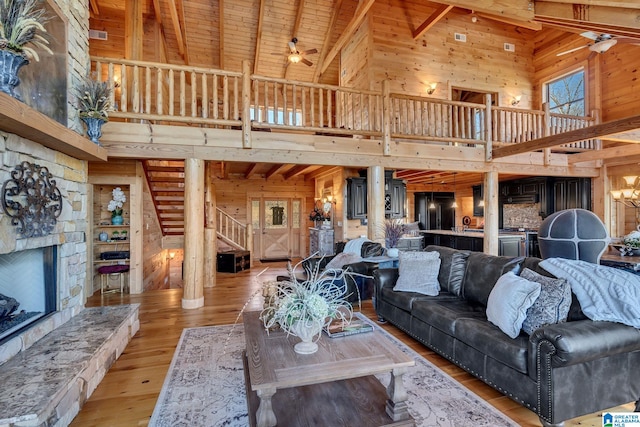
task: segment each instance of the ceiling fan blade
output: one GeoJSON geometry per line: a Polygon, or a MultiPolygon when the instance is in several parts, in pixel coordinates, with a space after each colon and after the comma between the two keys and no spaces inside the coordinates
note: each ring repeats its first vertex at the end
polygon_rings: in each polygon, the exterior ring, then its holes
{"type": "Polygon", "coordinates": [[[296,45],[293,41],[289,41],[288,43],[288,47],[289,47],[291,53],[296,53],[297,49],[296,50],[296,45]]]}
{"type": "Polygon", "coordinates": [[[301,62],[308,66],[312,66],[313,64],[312,62],[307,59],[303,57],[301,60],[301,62]]]}
{"type": "Polygon", "coordinates": [[[318,50],[314,48],[313,49],[309,49],[301,53],[304,55],[309,55],[318,53],[318,50]]]}
{"type": "Polygon", "coordinates": [[[580,35],[589,39],[596,40],[601,35],[591,31],[587,31],[580,34],[580,35]]]}
{"type": "Polygon", "coordinates": [[[590,46],[591,45],[586,45],[578,47],[556,54],[558,55],[555,56],[560,56],[568,54],[590,46]]]}

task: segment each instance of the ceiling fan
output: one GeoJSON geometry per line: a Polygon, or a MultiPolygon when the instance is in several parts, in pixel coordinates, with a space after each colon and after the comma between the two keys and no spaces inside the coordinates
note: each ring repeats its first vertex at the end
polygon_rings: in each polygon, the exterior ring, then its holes
{"type": "Polygon", "coordinates": [[[289,52],[287,56],[287,63],[302,63],[308,66],[312,66],[314,64],[308,60],[305,56],[314,54],[318,52],[316,48],[306,50],[301,52],[297,48],[298,39],[294,36],[288,43],[289,52]]]}
{"type": "Polygon", "coordinates": [[[592,52],[592,56],[598,53],[604,53],[619,42],[623,43],[640,44],[640,39],[638,39],[627,37],[618,37],[604,33],[600,34],[589,31],[579,34],[584,37],[593,40],[593,43],[589,43],[557,54],[557,56],[565,55],[587,47],[592,52]]]}

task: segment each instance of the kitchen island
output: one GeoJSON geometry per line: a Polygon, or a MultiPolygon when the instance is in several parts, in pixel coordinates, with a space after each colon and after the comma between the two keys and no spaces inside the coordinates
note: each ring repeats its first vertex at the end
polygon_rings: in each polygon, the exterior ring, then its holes
{"type": "MultiPolygon", "coordinates": [[[[463,231],[441,230],[423,230],[419,231],[424,235],[424,246],[433,245],[445,246],[450,248],[483,252],[484,242],[484,234],[483,230],[477,229],[467,229],[463,231]]],[[[520,232],[500,232],[498,237],[499,239],[499,255],[504,256],[525,256],[525,234],[520,232]]]]}

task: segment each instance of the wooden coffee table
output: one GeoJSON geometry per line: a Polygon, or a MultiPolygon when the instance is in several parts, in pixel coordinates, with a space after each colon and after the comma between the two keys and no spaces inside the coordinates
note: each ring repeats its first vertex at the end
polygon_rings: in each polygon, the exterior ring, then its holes
{"type": "Polygon", "coordinates": [[[293,347],[300,339],[278,330],[267,334],[257,312],[248,312],[243,315],[246,344],[245,375],[250,422],[252,426],[262,427],[306,425],[393,426],[415,426],[414,422],[407,409],[407,394],[401,379],[408,368],[415,365],[415,361],[404,353],[377,329],[371,332],[332,339],[324,334],[318,342],[319,348],[315,354],[301,355],[294,352],[293,347]],[[391,381],[386,389],[373,375],[387,372],[391,372],[391,381]],[[386,398],[386,405],[381,404],[386,398]]]}

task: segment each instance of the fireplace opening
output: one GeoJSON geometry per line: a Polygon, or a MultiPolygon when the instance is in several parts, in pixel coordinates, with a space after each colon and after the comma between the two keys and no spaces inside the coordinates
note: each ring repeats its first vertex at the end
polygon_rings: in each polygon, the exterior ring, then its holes
{"type": "Polygon", "coordinates": [[[57,274],[56,270],[57,250],[56,245],[42,248],[31,249],[0,255],[0,344],[27,328],[32,326],[56,310],[57,300],[57,274]]]}

